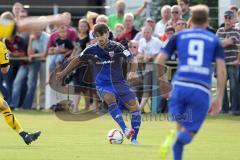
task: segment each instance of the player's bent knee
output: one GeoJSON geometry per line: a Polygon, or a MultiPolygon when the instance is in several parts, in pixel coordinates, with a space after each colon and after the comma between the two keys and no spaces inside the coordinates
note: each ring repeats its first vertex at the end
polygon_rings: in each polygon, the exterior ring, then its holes
{"type": "Polygon", "coordinates": [[[126,108],[127,107],[129,111],[133,112],[139,110],[140,110],[140,108],[137,100],[131,100],[126,104],[126,108]]]}
{"type": "Polygon", "coordinates": [[[108,105],[112,103],[116,102],[116,99],[114,95],[110,94],[105,94],[104,96],[104,100],[108,105]]]}
{"type": "Polygon", "coordinates": [[[196,132],[190,131],[186,129],[183,127],[182,127],[181,131],[184,132],[189,133],[187,134],[191,135],[191,136],[193,139],[196,134],[196,132]]]}
{"type": "Polygon", "coordinates": [[[188,144],[192,141],[193,137],[192,136],[189,132],[185,131],[181,132],[178,132],[177,141],[184,145],[188,144]]]}

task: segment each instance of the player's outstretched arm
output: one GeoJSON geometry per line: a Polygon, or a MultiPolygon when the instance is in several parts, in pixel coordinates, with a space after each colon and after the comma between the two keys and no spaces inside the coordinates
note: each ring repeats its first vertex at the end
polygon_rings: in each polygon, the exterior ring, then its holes
{"type": "Polygon", "coordinates": [[[27,32],[32,31],[41,30],[45,28],[50,24],[55,25],[65,24],[67,20],[67,18],[66,16],[62,14],[57,14],[59,15],[45,16],[44,18],[36,17],[31,17],[25,18],[21,20],[17,21],[17,28],[16,28],[18,32],[27,32]]]}
{"type": "Polygon", "coordinates": [[[69,74],[81,64],[81,62],[78,57],[74,57],[76,58],[73,58],[65,69],[61,71],[56,73],[56,79],[59,80],[63,79],[65,76],[69,74]]]}
{"type": "Polygon", "coordinates": [[[16,33],[14,32],[27,32],[43,30],[45,28],[49,25],[51,24],[54,25],[66,24],[68,19],[67,18],[65,15],[59,14],[58,15],[48,16],[43,17],[45,18],[35,17],[31,17],[25,18],[20,20],[15,23],[14,21],[3,19],[0,20],[0,38],[7,38],[12,36],[16,33]]]}
{"type": "Polygon", "coordinates": [[[163,52],[162,52],[158,54],[155,60],[155,62],[157,65],[157,70],[156,74],[159,80],[166,81],[168,81],[167,78],[166,74],[164,74],[165,70],[165,66],[164,64],[167,59],[168,59],[168,55],[163,52]]]}
{"type": "Polygon", "coordinates": [[[226,80],[226,66],[224,60],[220,59],[218,59],[216,60],[217,76],[217,96],[216,98],[212,103],[210,107],[210,113],[214,115],[219,113],[221,110],[223,97],[224,95],[224,91],[226,80]]]}
{"type": "Polygon", "coordinates": [[[165,60],[166,61],[168,57],[164,52],[163,54],[162,52],[158,54],[156,58],[155,63],[160,64],[164,64],[165,60]]]}

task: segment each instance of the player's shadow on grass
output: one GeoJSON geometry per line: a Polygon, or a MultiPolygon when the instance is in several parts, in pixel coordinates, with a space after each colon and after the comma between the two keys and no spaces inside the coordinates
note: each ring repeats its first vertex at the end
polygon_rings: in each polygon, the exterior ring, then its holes
{"type": "Polygon", "coordinates": [[[98,118],[104,115],[105,114],[97,114],[95,110],[81,110],[78,112],[74,112],[74,113],[68,110],[69,111],[65,111],[55,112],[55,114],[60,120],[67,121],[87,121],[98,118]]]}

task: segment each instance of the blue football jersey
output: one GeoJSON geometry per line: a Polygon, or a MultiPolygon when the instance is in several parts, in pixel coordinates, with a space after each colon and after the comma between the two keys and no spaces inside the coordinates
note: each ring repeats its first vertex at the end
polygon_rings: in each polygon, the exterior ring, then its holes
{"type": "Polygon", "coordinates": [[[80,54],[79,58],[82,62],[86,57],[87,60],[91,59],[91,63],[93,64],[94,76],[96,79],[96,85],[99,86],[107,84],[115,83],[120,82],[126,82],[125,78],[124,69],[123,65],[127,62],[132,59],[132,55],[124,46],[117,42],[113,41],[109,41],[106,45],[105,48],[101,48],[98,44],[95,44],[88,47],[80,54]]]}
{"type": "Polygon", "coordinates": [[[174,80],[178,80],[199,83],[209,88],[211,87],[212,67],[212,62],[219,58],[224,60],[224,50],[218,38],[213,34],[205,29],[198,28],[188,29],[178,33],[171,38],[166,46],[162,51],[170,57],[176,49],[178,53],[178,65],[177,70],[174,76],[174,80]]]}

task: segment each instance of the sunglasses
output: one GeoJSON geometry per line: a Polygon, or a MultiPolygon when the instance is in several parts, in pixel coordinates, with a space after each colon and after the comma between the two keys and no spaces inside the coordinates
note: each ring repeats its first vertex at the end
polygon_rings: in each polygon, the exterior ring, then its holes
{"type": "Polygon", "coordinates": [[[176,11],[174,11],[170,13],[174,14],[178,14],[180,12],[176,11]]]}
{"type": "Polygon", "coordinates": [[[229,16],[227,16],[223,17],[226,19],[230,19],[229,20],[233,18],[229,16]]]}
{"type": "Polygon", "coordinates": [[[181,22],[177,23],[177,25],[186,25],[186,23],[184,22],[181,22]]]}

